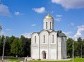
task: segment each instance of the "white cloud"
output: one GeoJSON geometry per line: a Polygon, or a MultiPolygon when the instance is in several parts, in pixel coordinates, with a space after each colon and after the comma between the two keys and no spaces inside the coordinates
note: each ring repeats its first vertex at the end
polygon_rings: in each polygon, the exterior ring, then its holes
{"type": "Polygon", "coordinates": [[[8,6],[1,4],[0,5],[0,15],[5,16],[9,16],[10,14],[10,12],[8,6]]]}
{"type": "Polygon", "coordinates": [[[74,37],[76,40],[79,36],[80,37],[84,38],[84,25],[79,26],[76,28],[78,28],[76,34],[75,33],[74,37]]]}
{"type": "Polygon", "coordinates": [[[53,4],[54,3],[62,5],[62,7],[69,9],[76,8],[84,8],[84,0],[51,0],[53,4]]]}
{"type": "Polygon", "coordinates": [[[62,19],[62,15],[56,15],[55,20],[60,22],[62,19]]]}
{"type": "Polygon", "coordinates": [[[17,16],[19,15],[23,15],[18,11],[17,10],[14,14],[17,16]]]}
{"type": "Polygon", "coordinates": [[[1,31],[0,35],[5,35],[5,32],[3,31],[1,31]]]}
{"type": "Polygon", "coordinates": [[[56,15],[56,17],[62,17],[62,15],[56,15]]]}
{"type": "Polygon", "coordinates": [[[55,18],[56,21],[60,22],[61,20],[61,18],[55,18]]]}
{"type": "Polygon", "coordinates": [[[72,32],[63,32],[68,38],[72,38],[71,35],[72,32]]]}
{"type": "Polygon", "coordinates": [[[31,34],[33,33],[26,33],[22,34],[22,35],[27,38],[31,38],[31,34]]]}
{"type": "Polygon", "coordinates": [[[44,13],[45,11],[45,7],[41,7],[39,8],[33,8],[34,11],[38,13],[44,13]]]}
{"type": "Polygon", "coordinates": [[[32,24],[33,27],[37,25],[36,24],[32,24]]]}
{"type": "Polygon", "coordinates": [[[11,31],[13,29],[4,29],[7,31],[11,31]]]}

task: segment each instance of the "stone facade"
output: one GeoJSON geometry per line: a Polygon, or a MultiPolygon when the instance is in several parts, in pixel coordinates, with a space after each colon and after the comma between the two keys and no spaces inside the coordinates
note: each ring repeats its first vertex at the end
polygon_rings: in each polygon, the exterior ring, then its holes
{"type": "Polygon", "coordinates": [[[44,19],[43,23],[44,21],[43,30],[40,32],[36,32],[32,33],[31,42],[31,55],[32,59],[44,59],[53,60],[57,60],[66,59],[67,57],[66,53],[67,55],[66,50],[66,37],[64,33],[61,32],[63,31],[54,31],[54,20],[52,16],[51,15],[47,15],[44,19]]]}

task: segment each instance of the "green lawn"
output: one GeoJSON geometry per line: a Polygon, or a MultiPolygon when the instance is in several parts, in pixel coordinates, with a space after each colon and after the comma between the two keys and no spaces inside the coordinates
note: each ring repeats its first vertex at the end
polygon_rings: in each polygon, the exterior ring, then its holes
{"type": "MultiPolygon", "coordinates": [[[[73,60],[60,61],[49,61],[45,60],[47,61],[37,60],[32,60],[27,62],[73,62],[73,60]]],[[[74,62],[84,62],[84,58],[76,58],[75,57],[74,62]]],[[[20,62],[20,60],[18,59],[7,59],[8,62],[20,62]]]]}
{"type": "Polygon", "coordinates": [[[74,62],[84,62],[84,58],[76,58],[75,57],[74,62]]]}
{"type": "Polygon", "coordinates": [[[20,60],[18,59],[9,59],[6,61],[11,62],[20,62],[20,60]]]}
{"type": "Polygon", "coordinates": [[[77,62],[84,62],[84,58],[75,58],[74,60],[62,61],[43,61],[39,60],[41,61],[37,60],[33,60],[29,62],[74,62],[72,61],[77,62]]]}

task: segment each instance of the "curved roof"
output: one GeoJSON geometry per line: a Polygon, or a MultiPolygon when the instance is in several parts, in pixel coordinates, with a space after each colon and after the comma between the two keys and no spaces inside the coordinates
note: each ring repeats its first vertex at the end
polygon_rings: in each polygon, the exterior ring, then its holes
{"type": "Polygon", "coordinates": [[[53,18],[49,13],[46,17],[45,15],[45,19],[53,19],[53,18]]]}

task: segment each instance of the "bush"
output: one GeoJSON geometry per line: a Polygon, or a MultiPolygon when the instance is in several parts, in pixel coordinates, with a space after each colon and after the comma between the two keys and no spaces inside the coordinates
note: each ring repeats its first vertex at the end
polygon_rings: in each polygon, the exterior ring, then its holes
{"type": "Polygon", "coordinates": [[[37,59],[40,61],[42,59],[37,59]]]}

